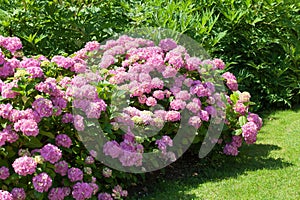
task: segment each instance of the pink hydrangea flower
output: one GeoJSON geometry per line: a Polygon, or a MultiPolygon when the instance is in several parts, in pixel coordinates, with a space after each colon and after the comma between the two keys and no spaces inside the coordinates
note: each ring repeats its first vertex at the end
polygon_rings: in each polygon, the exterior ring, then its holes
{"type": "Polygon", "coordinates": [[[34,136],[34,137],[38,135],[39,133],[38,125],[37,125],[36,121],[35,121],[31,119],[20,119],[22,120],[18,120],[14,125],[14,129],[17,131],[21,131],[24,135],[29,136],[34,136]]]}
{"type": "Polygon", "coordinates": [[[200,117],[202,121],[209,121],[209,113],[205,110],[200,110],[200,117]]]}
{"type": "Polygon", "coordinates": [[[9,169],[7,167],[3,166],[1,167],[0,168],[0,179],[5,180],[10,176],[9,169]]]}
{"type": "Polygon", "coordinates": [[[48,161],[53,164],[57,162],[61,159],[62,155],[62,151],[57,147],[51,144],[48,144],[44,146],[40,151],[42,157],[47,161],[48,161]]]}
{"type": "Polygon", "coordinates": [[[13,106],[9,103],[5,104],[0,104],[0,116],[4,118],[4,119],[8,119],[9,118],[11,113],[13,109],[13,106]]]}
{"type": "Polygon", "coordinates": [[[197,129],[200,127],[202,122],[200,117],[198,116],[193,116],[191,117],[190,117],[188,122],[189,124],[190,125],[196,128],[197,129]]]}
{"type": "Polygon", "coordinates": [[[13,87],[18,88],[17,82],[15,81],[2,85],[2,90],[1,94],[3,98],[13,99],[14,98],[18,95],[19,95],[19,93],[12,90],[13,87]]]}
{"type": "Polygon", "coordinates": [[[13,199],[14,200],[25,200],[26,198],[26,194],[24,188],[13,188],[11,192],[13,199]]]}
{"type": "Polygon", "coordinates": [[[176,111],[169,111],[166,113],[165,120],[173,122],[178,121],[181,119],[180,112],[176,111]]]}
{"type": "Polygon", "coordinates": [[[123,197],[127,197],[128,193],[125,189],[124,191],[120,185],[118,185],[114,187],[112,196],[116,199],[123,197]]]}
{"type": "Polygon", "coordinates": [[[161,139],[157,140],[156,140],[155,144],[158,145],[158,148],[163,151],[165,152],[167,147],[170,146],[168,147],[172,147],[173,145],[173,141],[170,137],[165,135],[165,137],[164,135],[161,139]]]}
{"type": "Polygon", "coordinates": [[[185,68],[190,71],[196,70],[200,69],[201,61],[198,57],[191,57],[186,59],[186,63],[185,68]]]}
{"type": "Polygon", "coordinates": [[[262,126],[263,123],[261,118],[256,114],[254,113],[250,113],[250,111],[247,117],[247,120],[250,122],[254,122],[256,125],[258,130],[260,130],[262,126]]]}
{"type": "Polygon", "coordinates": [[[54,167],[55,167],[55,172],[61,175],[61,176],[65,176],[67,173],[69,168],[68,167],[68,163],[66,161],[62,160],[62,161],[57,162],[54,167]]]}
{"type": "Polygon", "coordinates": [[[72,196],[77,200],[83,200],[91,198],[93,193],[93,188],[90,184],[86,183],[82,182],[84,183],[77,182],[79,183],[76,183],[73,187],[72,196]]]}
{"type": "Polygon", "coordinates": [[[88,164],[93,164],[95,161],[93,157],[91,156],[87,156],[85,160],[85,163],[88,164]]]}
{"type": "Polygon", "coordinates": [[[242,115],[245,115],[248,110],[248,107],[243,104],[243,103],[238,101],[234,106],[233,109],[238,113],[242,115]]]}
{"type": "Polygon", "coordinates": [[[13,198],[12,194],[7,191],[0,190],[0,199],[7,200],[13,200],[13,198]]]}
{"type": "Polygon", "coordinates": [[[253,122],[247,122],[246,124],[242,126],[242,135],[244,138],[247,144],[252,144],[256,142],[256,138],[258,129],[257,125],[253,122]]]}
{"type": "Polygon", "coordinates": [[[62,123],[69,123],[73,122],[73,115],[70,113],[65,113],[62,117],[62,123]]]}
{"type": "Polygon", "coordinates": [[[57,188],[52,188],[49,193],[48,195],[48,199],[51,200],[64,200],[65,198],[66,197],[70,195],[71,191],[72,190],[68,187],[59,187],[57,188]]]}
{"type": "Polygon", "coordinates": [[[36,110],[38,114],[42,117],[50,117],[52,115],[53,111],[53,105],[51,101],[47,99],[43,98],[40,98],[36,100],[32,103],[32,108],[36,110]]]}
{"type": "Polygon", "coordinates": [[[66,58],[62,56],[54,56],[51,60],[51,62],[53,62],[57,64],[57,65],[66,69],[68,69],[72,67],[73,67],[74,63],[75,64],[74,60],[73,60],[70,58],[66,58]]]}
{"type": "Polygon", "coordinates": [[[171,78],[176,76],[177,72],[178,71],[174,68],[169,66],[167,66],[165,70],[164,70],[162,74],[164,78],[171,78]]]}
{"type": "Polygon", "coordinates": [[[82,170],[81,170],[78,168],[73,167],[69,169],[68,172],[68,178],[69,178],[71,182],[81,181],[83,178],[83,174],[82,170]]]}
{"type": "Polygon", "coordinates": [[[152,106],[152,107],[156,105],[157,103],[156,99],[152,97],[148,97],[146,101],[146,105],[148,106],[152,106]]]}
{"type": "Polygon", "coordinates": [[[103,151],[106,156],[112,156],[110,157],[115,158],[119,157],[120,153],[121,155],[121,149],[119,144],[115,141],[108,141],[103,147],[103,151]]]}
{"type": "Polygon", "coordinates": [[[233,156],[237,156],[238,154],[238,148],[235,146],[229,143],[230,144],[226,144],[223,150],[224,154],[233,156]]]}
{"type": "Polygon", "coordinates": [[[98,200],[113,200],[112,196],[110,195],[112,194],[104,193],[99,193],[98,198],[98,200]]]}
{"type": "Polygon", "coordinates": [[[181,110],[185,108],[186,104],[187,103],[181,100],[176,99],[174,100],[170,103],[170,108],[173,110],[181,110]]]}
{"type": "Polygon", "coordinates": [[[100,64],[99,63],[100,68],[107,68],[111,65],[115,63],[115,59],[114,56],[110,55],[105,55],[107,56],[102,57],[100,64]]]}
{"type": "Polygon", "coordinates": [[[22,49],[22,44],[20,39],[16,37],[6,37],[0,36],[0,46],[1,46],[7,49],[8,50],[13,54],[18,50],[22,49]]]}
{"type": "Polygon", "coordinates": [[[163,51],[167,52],[171,50],[176,48],[177,47],[177,43],[172,39],[168,38],[161,40],[159,44],[159,46],[163,51]]]}
{"type": "Polygon", "coordinates": [[[100,48],[100,43],[96,41],[89,41],[91,42],[87,42],[85,45],[84,49],[88,51],[92,51],[97,50],[100,48]]]}
{"type": "Polygon", "coordinates": [[[52,181],[51,177],[46,173],[45,172],[41,173],[32,178],[33,185],[35,190],[42,193],[43,192],[47,192],[50,188],[52,185],[52,181]]]}
{"type": "Polygon", "coordinates": [[[24,58],[20,63],[20,67],[23,68],[33,67],[40,68],[40,62],[37,60],[33,58],[24,58]]]}
{"type": "Polygon", "coordinates": [[[225,63],[220,59],[215,58],[213,61],[214,65],[219,69],[223,70],[225,67],[225,63]]]}
{"type": "Polygon", "coordinates": [[[18,158],[13,162],[12,167],[13,167],[15,172],[20,175],[23,176],[29,175],[35,173],[37,165],[36,161],[31,157],[24,156],[19,158],[18,158]]]}
{"type": "Polygon", "coordinates": [[[164,97],[164,92],[160,90],[157,90],[153,92],[153,97],[154,97],[159,100],[160,100],[164,99],[165,95],[164,97]]]}
{"type": "Polygon", "coordinates": [[[83,131],[85,127],[83,119],[83,117],[79,115],[75,115],[74,117],[74,121],[73,121],[75,129],[79,131],[83,131]]]}
{"type": "Polygon", "coordinates": [[[64,134],[60,134],[58,135],[57,135],[55,139],[57,147],[58,146],[62,146],[66,148],[70,148],[71,144],[72,146],[72,141],[68,135],[64,134]]]}
{"type": "Polygon", "coordinates": [[[13,143],[15,142],[19,139],[19,135],[14,131],[12,129],[11,125],[7,125],[7,127],[3,129],[0,133],[0,146],[2,146],[6,143],[5,142],[13,143]]]}
{"type": "Polygon", "coordinates": [[[226,72],[221,76],[226,79],[226,84],[229,89],[233,91],[237,91],[238,90],[238,86],[236,78],[233,74],[229,72],[226,72]]]}
{"type": "Polygon", "coordinates": [[[6,60],[5,61],[5,56],[0,50],[0,65],[3,65],[6,60]]]}

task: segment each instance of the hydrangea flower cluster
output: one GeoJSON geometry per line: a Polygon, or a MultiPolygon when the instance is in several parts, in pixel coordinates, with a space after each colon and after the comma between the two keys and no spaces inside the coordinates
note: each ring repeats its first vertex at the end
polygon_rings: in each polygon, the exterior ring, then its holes
{"type": "Polygon", "coordinates": [[[50,176],[46,173],[44,173],[44,172],[40,174],[35,176],[34,178],[33,176],[32,182],[33,180],[33,185],[36,191],[40,192],[43,193],[41,192],[46,192],[51,188],[52,184],[52,180],[50,176]]]}
{"type": "Polygon", "coordinates": [[[122,36],[115,40],[110,40],[103,44],[93,41],[86,44],[84,48],[67,57],[58,55],[49,60],[43,56],[19,57],[17,53],[23,48],[19,38],[0,36],[0,92],[1,96],[0,109],[1,122],[0,139],[0,147],[6,152],[0,158],[5,164],[0,167],[0,179],[5,181],[5,187],[8,191],[0,190],[0,199],[36,199],[39,192],[44,194],[51,200],[69,197],[80,200],[96,197],[100,200],[124,199],[129,193],[115,182],[121,179],[117,174],[96,160],[98,152],[117,160],[124,167],[141,167],[143,163],[143,152],[159,151],[166,160],[175,161],[177,156],[171,149],[174,145],[173,139],[182,120],[187,119],[187,125],[198,131],[207,127],[212,120],[218,123],[225,119],[227,128],[222,134],[219,144],[223,149],[224,154],[236,156],[242,143],[251,144],[256,141],[256,136],[262,125],[262,120],[258,115],[249,112],[251,94],[239,91],[236,77],[230,72],[224,72],[225,64],[221,59],[204,60],[189,55],[188,51],[172,39],[167,38],[160,41],[157,45],[151,40],[122,36]],[[96,125],[90,121],[99,121],[109,141],[104,144],[103,149],[87,151],[80,141],[93,141],[95,138],[81,137],[78,133],[96,125]],[[224,73],[220,78],[226,84],[228,92],[219,92],[213,80],[204,74],[224,73]],[[118,91],[125,91],[130,103],[118,110],[119,114],[115,115],[115,106],[122,101],[122,95],[118,96],[118,91]],[[26,179],[30,181],[29,186],[37,192],[27,191],[14,184],[26,179]],[[16,180],[14,173],[24,177],[16,180]],[[96,173],[100,167],[101,173],[96,173]]]}

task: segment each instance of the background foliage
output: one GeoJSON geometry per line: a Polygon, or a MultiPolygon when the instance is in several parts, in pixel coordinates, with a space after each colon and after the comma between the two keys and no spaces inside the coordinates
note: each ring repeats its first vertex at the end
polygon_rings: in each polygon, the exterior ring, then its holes
{"type": "Polygon", "coordinates": [[[49,1],[41,0],[34,1],[30,0],[17,1],[0,0],[0,33],[7,36],[16,36],[21,37],[27,54],[33,54],[42,53],[49,56],[64,52],[69,54],[81,48],[87,41],[94,40],[102,41],[118,32],[138,27],[149,26],[168,28],[189,35],[205,47],[212,57],[220,57],[228,64],[227,69],[236,75],[240,84],[240,89],[249,91],[252,95],[252,100],[257,103],[256,109],[291,105],[299,102],[300,96],[300,17],[300,3],[295,0],[220,0],[212,1],[204,0],[170,1],[150,0],[140,1],[136,0],[106,1],[82,0],[78,1],[72,0],[53,0],[49,1]]]}

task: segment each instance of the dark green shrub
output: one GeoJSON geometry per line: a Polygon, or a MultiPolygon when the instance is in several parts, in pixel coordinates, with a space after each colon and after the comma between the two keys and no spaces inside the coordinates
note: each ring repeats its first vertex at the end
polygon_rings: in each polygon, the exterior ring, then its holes
{"type": "Polygon", "coordinates": [[[15,0],[10,1],[6,0],[0,0],[0,21],[2,25],[0,33],[7,36],[17,36],[21,38],[25,48],[25,54],[36,54],[53,55],[65,52],[69,54],[83,47],[86,42],[93,40],[101,41],[110,36],[114,33],[124,29],[124,25],[127,21],[120,6],[116,0],[110,1],[105,1],[83,0],[78,1],[74,0],[39,0],[35,1],[29,0],[25,0],[21,1],[15,0]]]}

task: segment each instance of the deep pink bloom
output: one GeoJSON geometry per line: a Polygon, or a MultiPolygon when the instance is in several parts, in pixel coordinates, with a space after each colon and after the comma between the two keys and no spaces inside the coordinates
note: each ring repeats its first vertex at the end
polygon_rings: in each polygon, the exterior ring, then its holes
{"type": "Polygon", "coordinates": [[[156,105],[157,103],[156,99],[152,97],[148,97],[146,101],[146,105],[148,106],[152,106],[152,107],[156,105]]]}
{"type": "Polygon", "coordinates": [[[233,91],[237,91],[238,90],[238,86],[236,78],[232,73],[228,72],[225,73],[221,76],[226,79],[226,84],[229,89],[233,91]]]}
{"type": "Polygon", "coordinates": [[[234,106],[233,109],[238,113],[242,115],[245,115],[248,110],[248,107],[244,105],[244,103],[238,101],[234,106]]]}
{"type": "Polygon", "coordinates": [[[104,193],[99,193],[98,198],[98,200],[113,200],[112,196],[110,195],[112,194],[104,193]]]}
{"type": "Polygon", "coordinates": [[[62,146],[66,148],[70,148],[71,144],[72,146],[72,141],[68,135],[64,134],[59,134],[58,136],[57,134],[55,141],[56,141],[56,145],[58,146],[62,146]]]}
{"type": "Polygon", "coordinates": [[[256,125],[258,130],[260,130],[262,126],[263,123],[261,118],[256,114],[254,113],[250,113],[250,111],[247,117],[247,120],[250,122],[254,122],[256,125]]]}
{"type": "Polygon", "coordinates": [[[11,192],[13,199],[14,200],[25,200],[26,198],[26,194],[24,188],[13,188],[11,192]]]}
{"type": "Polygon", "coordinates": [[[9,169],[7,167],[3,166],[1,167],[0,168],[0,179],[4,180],[8,178],[10,176],[9,169]]]}
{"type": "Polygon", "coordinates": [[[69,123],[73,122],[73,115],[70,113],[65,113],[62,117],[62,123],[69,123]]]}
{"type": "Polygon", "coordinates": [[[224,154],[228,155],[237,156],[238,154],[238,148],[230,143],[229,143],[227,144],[226,144],[223,150],[224,154]]]}
{"type": "Polygon", "coordinates": [[[65,176],[67,174],[68,170],[68,163],[65,161],[64,160],[57,162],[55,165],[55,172],[61,175],[61,176],[65,176]]]}
{"type": "Polygon", "coordinates": [[[51,59],[51,63],[52,62],[56,63],[59,67],[64,67],[62,68],[68,69],[72,67],[73,67],[74,63],[75,64],[74,60],[73,60],[70,58],[66,58],[62,56],[55,56],[51,59]]]}
{"type": "Polygon", "coordinates": [[[253,122],[247,122],[246,124],[242,126],[242,135],[244,138],[247,144],[254,144],[252,143],[256,142],[256,138],[258,129],[257,125],[253,122]]]}
{"type": "Polygon", "coordinates": [[[12,167],[13,167],[15,172],[20,175],[23,176],[29,175],[35,173],[37,165],[36,161],[31,157],[24,156],[19,158],[18,158],[13,162],[12,167]]]}
{"type": "Polygon", "coordinates": [[[6,37],[0,36],[0,46],[1,46],[7,49],[8,50],[13,54],[18,50],[22,49],[22,44],[20,39],[16,37],[6,37]]]}
{"type": "Polygon", "coordinates": [[[180,120],[181,116],[180,117],[180,112],[176,111],[169,111],[166,113],[165,120],[173,122],[178,121],[180,120]]]}
{"type": "Polygon", "coordinates": [[[32,108],[36,110],[38,114],[42,117],[50,117],[52,115],[53,111],[53,105],[51,101],[47,99],[43,98],[40,98],[36,100],[32,103],[32,108]]]}
{"type": "Polygon", "coordinates": [[[22,68],[26,68],[33,67],[40,68],[40,62],[37,60],[33,58],[24,58],[20,63],[20,67],[22,68]]]}
{"type": "Polygon", "coordinates": [[[215,58],[213,61],[213,62],[217,68],[223,70],[225,67],[225,63],[220,59],[215,58]]]}
{"type": "Polygon", "coordinates": [[[108,156],[112,156],[110,157],[115,158],[119,157],[119,154],[120,156],[122,150],[121,149],[119,144],[115,141],[109,141],[104,145],[103,150],[104,154],[108,156]]]}
{"type": "Polygon", "coordinates": [[[77,182],[79,183],[76,183],[73,187],[72,196],[77,200],[83,200],[91,198],[93,193],[94,188],[89,184],[87,183],[82,182],[84,183],[77,182]]]}
{"type": "Polygon", "coordinates": [[[83,174],[82,170],[81,170],[78,168],[73,167],[69,169],[68,172],[68,178],[69,178],[71,182],[81,181],[83,178],[83,174]]]}
{"type": "Polygon", "coordinates": [[[36,121],[35,121],[31,119],[20,119],[22,120],[18,120],[14,125],[14,129],[17,131],[21,131],[24,135],[29,136],[34,136],[34,137],[38,135],[39,133],[38,125],[37,125],[36,121]]]}
{"type": "Polygon", "coordinates": [[[166,52],[171,50],[177,47],[177,43],[172,39],[168,38],[161,40],[159,44],[159,47],[166,52]]]}
{"type": "Polygon", "coordinates": [[[73,122],[74,126],[77,131],[83,131],[85,127],[83,119],[83,117],[79,115],[75,115],[74,117],[74,121],[73,122]]]}
{"type": "Polygon", "coordinates": [[[52,185],[52,180],[51,178],[47,173],[43,172],[39,174],[32,178],[34,179],[32,179],[33,185],[35,190],[42,193],[43,192],[47,192],[50,188],[52,185]]]}
{"type": "Polygon", "coordinates": [[[62,155],[62,151],[57,147],[51,144],[48,144],[44,146],[40,151],[42,157],[47,161],[48,161],[53,164],[57,162],[61,159],[62,155]]]}
{"type": "Polygon", "coordinates": [[[88,51],[92,51],[97,50],[100,48],[100,43],[96,41],[89,41],[91,42],[87,42],[85,45],[84,49],[88,51]]]}
{"type": "Polygon", "coordinates": [[[200,127],[202,122],[200,117],[198,116],[193,116],[191,117],[190,117],[188,122],[189,124],[190,125],[196,128],[197,129],[200,127]]]}
{"type": "Polygon", "coordinates": [[[173,110],[181,110],[185,108],[186,104],[186,102],[181,100],[176,99],[174,100],[170,103],[170,108],[173,110]]]}
{"type": "Polygon", "coordinates": [[[66,196],[69,196],[71,192],[71,189],[68,187],[61,187],[59,188],[52,188],[49,193],[48,196],[49,200],[64,200],[66,196]]]}
{"type": "Polygon", "coordinates": [[[12,194],[7,191],[0,190],[0,199],[5,200],[14,200],[12,194]]]}

